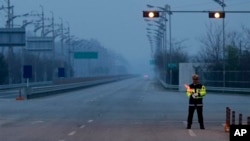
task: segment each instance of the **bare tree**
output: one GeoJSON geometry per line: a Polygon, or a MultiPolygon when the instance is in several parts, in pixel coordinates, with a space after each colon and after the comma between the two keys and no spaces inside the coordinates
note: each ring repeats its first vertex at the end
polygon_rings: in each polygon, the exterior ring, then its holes
{"type": "Polygon", "coordinates": [[[210,25],[207,25],[207,31],[204,37],[201,37],[200,39],[201,45],[202,43],[201,51],[199,51],[198,56],[195,61],[206,63],[214,63],[219,64],[222,62],[223,56],[223,51],[222,42],[223,42],[222,38],[222,34],[223,34],[220,26],[218,25],[214,25],[210,23],[210,25]]]}

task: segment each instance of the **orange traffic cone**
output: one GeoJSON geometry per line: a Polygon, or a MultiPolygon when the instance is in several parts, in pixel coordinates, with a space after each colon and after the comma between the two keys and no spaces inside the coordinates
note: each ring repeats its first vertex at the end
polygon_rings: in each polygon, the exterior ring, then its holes
{"type": "Polygon", "coordinates": [[[15,98],[17,99],[15,100],[24,100],[26,98],[22,97],[21,90],[19,90],[19,96],[15,98]]]}

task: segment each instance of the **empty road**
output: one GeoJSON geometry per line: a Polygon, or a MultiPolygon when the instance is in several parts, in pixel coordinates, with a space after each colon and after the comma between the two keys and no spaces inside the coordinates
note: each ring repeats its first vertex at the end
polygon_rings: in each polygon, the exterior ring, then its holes
{"type": "Polygon", "coordinates": [[[139,77],[116,82],[83,89],[77,91],[69,92],[51,96],[21,101],[17,101],[13,98],[0,98],[0,140],[3,141],[185,141],[229,141],[229,133],[224,132],[223,124],[225,123],[225,113],[227,105],[237,113],[242,113],[245,121],[245,116],[250,116],[250,96],[222,94],[208,93],[204,100],[204,110],[205,130],[200,130],[197,121],[197,114],[194,115],[194,123],[191,130],[186,129],[186,122],[188,106],[188,99],[184,92],[167,91],[159,85],[156,81],[139,77]]]}

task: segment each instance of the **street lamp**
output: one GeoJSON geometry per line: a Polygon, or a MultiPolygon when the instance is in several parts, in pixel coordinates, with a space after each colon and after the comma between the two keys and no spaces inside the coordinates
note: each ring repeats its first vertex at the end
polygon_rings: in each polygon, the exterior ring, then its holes
{"type": "Polygon", "coordinates": [[[9,18],[6,22],[7,27],[13,27],[13,23],[14,25],[13,20],[16,18],[21,17],[25,17],[29,15],[29,13],[24,13],[26,14],[11,16],[13,17],[9,18]]]}
{"type": "MultiPolygon", "coordinates": [[[[171,17],[172,13],[169,5],[165,5],[164,9],[163,7],[156,7],[157,8],[161,10],[162,11],[159,11],[164,13],[161,18],[164,20],[165,28],[164,45],[165,43],[164,47],[165,47],[164,53],[166,54],[167,53],[166,50],[167,46],[166,48],[167,44],[167,30],[166,32],[167,28],[167,23],[168,19],[166,18],[166,14],[170,15],[169,16],[169,55],[170,53],[169,58],[169,63],[172,63],[172,37],[171,22],[171,17]]],[[[170,68],[170,75],[169,80],[170,82],[168,83],[172,84],[172,68],[170,68]]],[[[156,8],[154,7],[156,6],[148,5],[146,6],[149,8],[156,8]]],[[[164,68],[165,66],[167,64],[164,64],[164,68]]],[[[159,21],[158,24],[160,23],[159,21]]],[[[165,71],[165,68],[164,69],[165,71]]]]}
{"type": "Polygon", "coordinates": [[[23,22],[23,26],[22,24],[21,28],[24,28],[30,24],[34,23],[33,22],[33,20],[31,21],[24,20],[23,22]]]}

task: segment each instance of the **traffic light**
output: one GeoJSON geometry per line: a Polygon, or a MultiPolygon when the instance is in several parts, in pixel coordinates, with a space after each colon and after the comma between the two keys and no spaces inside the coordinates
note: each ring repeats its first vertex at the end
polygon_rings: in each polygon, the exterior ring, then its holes
{"type": "Polygon", "coordinates": [[[159,11],[143,11],[143,17],[150,18],[154,18],[159,17],[159,11]]]}
{"type": "Polygon", "coordinates": [[[212,11],[214,12],[209,12],[209,18],[225,18],[225,12],[216,12],[212,11]]]}

